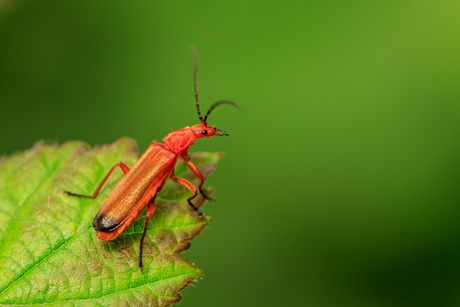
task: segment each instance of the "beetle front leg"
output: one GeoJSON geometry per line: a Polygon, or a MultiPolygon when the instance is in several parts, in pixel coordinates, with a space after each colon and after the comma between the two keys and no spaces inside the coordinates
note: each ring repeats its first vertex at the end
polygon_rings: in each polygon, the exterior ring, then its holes
{"type": "Polygon", "coordinates": [[[182,157],[184,161],[196,176],[201,180],[200,184],[198,188],[200,192],[206,200],[213,201],[217,200],[216,199],[212,197],[208,196],[203,192],[204,178],[203,176],[197,168],[191,161],[187,159],[187,153],[183,153],[182,157]]]}
{"type": "Polygon", "coordinates": [[[195,186],[185,179],[181,178],[177,178],[174,173],[174,170],[169,177],[175,182],[183,185],[187,188],[192,192],[195,194],[186,200],[188,201],[188,202],[191,207],[201,216],[203,215],[198,209],[191,201],[192,200],[197,197],[198,191],[198,190],[195,186]]]}

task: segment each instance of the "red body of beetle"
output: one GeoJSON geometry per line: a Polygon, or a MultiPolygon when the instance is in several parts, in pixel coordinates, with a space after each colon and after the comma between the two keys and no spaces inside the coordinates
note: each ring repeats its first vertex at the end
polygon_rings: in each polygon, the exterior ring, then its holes
{"type": "Polygon", "coordinates": [[[153,215],[155,207],[154,201],[157,194],[162,188],[168,178],[188,188],[194,195],[189,198],[188,202],[194,210],[201,214],[191,201],[196,197],[199,190],[205,198],[210,199],[202,192],[203,177],[194,164],[187,159],[188,149],[198,138],[228,135],[224,131],[212,126],[208,126],[206,120],[213,109],[222,104],[230,104],[239,108],[235,103],[225,100],[219,101],[213,104],[203,120],[200,112],[197,87],[197,60],[195,55],[195,70],[194,74],[196,103],[198,114],[202,124],[173,131],[163,138],[164,144],[154,141],[130,170],[123,162],[115,164],[97,188],[93,195],[87,195],[77,194],[66,191],[68,195],[94,199],[113,170],[118,166],[122,169],[125,175],[105,201],[93,220],[93,226],[96,231],[98,239],[104,241],[110,241],[114,239],[130,226],[144,208],[149,206],[146,216],[145,226],[140,242],[139,267],[143,269],[142,256],[142,248],[148,225],[149,218],[153,215]],[[180,156],[201,181],[198,189],[185,179],[174,177],[174,166],[180,156]]]}
{"type": "MultiPolygon", "coordinates": [[[[192,163],[186,159],[188,150],[197,138],[216,135],[218,129],[201,124],[192,127],[188,127],[174,131],[169,134],[163,139],[164,144],[154,141],[131,169],[119,183],[103,204],[94,219],[93,224],[99,240],[108,241],[115,239],[119,235],[133,222],[143,209],[146,206],[151,202],[154,207],[153,200],[157,192],[161,190],[167,179],[171,177],[175,181],[184,185],[195,194],[191,199],[195,198],[198,191],[192,184],[184,179],[175,177],[173,171],[177,160],[181,155],[200,180],[204,178],[192,163]]],[[[154,209],[151,209],[150,216],[154,209]]]]}

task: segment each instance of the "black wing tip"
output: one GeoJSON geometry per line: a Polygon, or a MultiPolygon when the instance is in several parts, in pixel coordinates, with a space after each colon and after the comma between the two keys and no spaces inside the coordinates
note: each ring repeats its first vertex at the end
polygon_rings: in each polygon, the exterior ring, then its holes
{"type": "Polygon", "coordinates": [[[114,219],[103,214],[99,212],[98,212],[95,217],[92,225],[95,230],[103,232],[112,232],[116,230],[119,227],[121,223],[118,222],[114,219]]]}

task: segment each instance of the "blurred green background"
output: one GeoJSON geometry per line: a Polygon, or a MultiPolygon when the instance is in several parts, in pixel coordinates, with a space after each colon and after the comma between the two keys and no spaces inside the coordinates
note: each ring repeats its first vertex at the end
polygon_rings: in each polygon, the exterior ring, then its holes
{"type": "Polygon", "coordinates": [[[208,122],[228,131],[231,137],[200,140],[189,151],[223,151],[226,155],[207,184],[216,188],[218,202],[206,204],[204,211],[215,219],[183,256],[204,271],[204,278],[183,291],[182,306],[460,306],[460,1],[239,1],[34,1],[0,0],[0,154],[5,155],[29,148],[39,139],[61,143],[78,138],[92,145],[110,143],[125,135],[137,139],[141,151],[173,130],[198,123],[193,97],[193,62],[188,48],[196,42],[200,61],[199,86],[203,110],[219,99],[231,99],[243,107],[242,113],[229,106],[218,107],[208,122]]]}

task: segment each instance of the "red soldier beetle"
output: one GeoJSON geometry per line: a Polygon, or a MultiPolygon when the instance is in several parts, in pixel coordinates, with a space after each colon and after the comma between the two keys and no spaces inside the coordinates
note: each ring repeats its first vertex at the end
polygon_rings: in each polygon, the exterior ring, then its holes
{"type": "Polygon", "coordinates": [[[171,132],[163,138],[164,144],[154,141],[130,170],[123,162],[116,163],[109,171],[92,195],[84,195],[65,191],[68,195],[86,198],[95,199],[105,182],[116,167],[120,167],[125,175],[110,194],[97,213],[92,224],[99,240],[106,241],[114,240],[131,225],[144,208],[148,205],[143,233],[140,240],[139,257],[139,269],[143,269],[142,255],[144,239],[147,231],[149,220],[155,209],[154,201],[157,195],[169,177],[175,182],[183,185],[194,194],[186,200],[199,215],[203,215],[192,202],[200,192],[205,199],[213,200],[202,191],[204,178],[195,165],[187,159],[189,147],[193,145],[196,139],[214,136],[229,136],[225,131],[207,124],[208,115],[219,105],[228,104],[240,109],[238,105],[231,101],[223,100],[214,103],[203,118],[200,111],[197,80],[198,61],[194,47],[191,48],[195,59],[194,78],[195,96],[197,112],[201,123],[191,127],[187,127],[171,132]],[[175,164],[180,156],[201,182],[198,188],[185,179],[175,177],[174,172],[175,164]]]}

